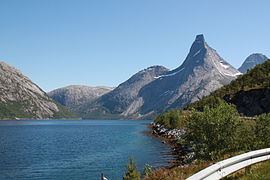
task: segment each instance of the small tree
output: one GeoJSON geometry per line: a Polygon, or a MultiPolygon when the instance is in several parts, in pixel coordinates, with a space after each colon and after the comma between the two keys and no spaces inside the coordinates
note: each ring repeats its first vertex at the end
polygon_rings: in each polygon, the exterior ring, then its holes
{"type": "Polygon", "coordinates": [[[124,175],[123,180],[140,180],[141,175],[139,171],[137,171],[137,169],[138,165],[134,162],[134,157],[132,157],[130,158],[130,162],[127,166],[126,164],[126,167],[128,171],[128,172],[124,175]]]}
{"type": "Polygon", "coordinates": [[[215,159],[219,157],[228,152],[237,150],[239,145],[237,143],[239,140],[239,136],[238,129],[241,124],[238,113],[234,106],[227,103],[222,100],[221,99],[216,106],[211,108],[205,107],[203,112],[193,112],[188,122],[188,132],[186,137],[186,141],[188,145],[193,147],[198,157],[204,159],[215,159]]]}
{"type": "Polygon", "coordinates": [[[255,135],[256,135],[255,145],[255,149],[266,148],[270,146],[270,113],[268,114],[263,114],[259,116],[257,116],[256,121],[255,135]]]}
{"type": "Polygon", "coordinates": [[[180,125],[180,120],[179,113],[176,111],[171,111],[169,115],[170,115],[169,118],[169,120],[171,128],[178,128],[180,125]]]}

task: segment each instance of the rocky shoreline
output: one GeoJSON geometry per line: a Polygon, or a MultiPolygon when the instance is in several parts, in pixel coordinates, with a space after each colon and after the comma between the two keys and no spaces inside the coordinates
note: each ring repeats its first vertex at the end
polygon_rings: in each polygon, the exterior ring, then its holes
{"type": "Polygon", "coordinates": [[[185,134],[185,129],[174,129],[166,128],[165,126],[158,123],[154,122],[150,123],[148,127],[151,129],[151,135],[156,137],[160,139],[164,144],[168,144],[171,148],[172,151],[171,156],[174,159],[169,162],[169,166],[165,168],[170,169],[176,167],[185,166],[190,163],[193,159],[194,155],[190,148],[185,147],[178,142],[182,140],[182,139],[185,134]]]}

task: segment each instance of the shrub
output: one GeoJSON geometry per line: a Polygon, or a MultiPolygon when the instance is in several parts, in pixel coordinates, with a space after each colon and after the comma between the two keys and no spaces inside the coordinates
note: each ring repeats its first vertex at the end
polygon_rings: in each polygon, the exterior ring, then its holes
{"type": "Polygon", "coordinates": [[[184,127],[185,126],[186,116],[188,116],[186,112],[178,110],[174,110],[167,112],[160,115],[156,118],[155,122],[159,123],[167,127],[167,128],[171,128],[175,129],[184,127]]]}
{"type": "Polygon", "coordinates": [[[147,176],[153,172],[153,167],[151,165],[147,164],[146,164],[143,170],[143,175],[146,176],[147,176]]]}
{"type": "Polygon", "coordinates": [[[130,158],[130,162],[127,166],[126,164],[126,167],[128,171],[125,175],[124,174],[123,180],[140,180],[140,176],[141,176],[139,171],[137,171],[137,165],[134,161],[134,158],[132,157],[130,158]]]}
{"type": "Polygon", "coordinates": [[[205,107],[203,112],[193,112],[189,119],[187,126],[188,131],[184,141],[189,144],[188,145],[193,147],[197,156],[202,159],[209,159],[211,160],[216,159],[228,152],[234,151],[240,148],[236,142],[240,140],[239,128],[242,126],[242,121],[241,123],[240,117],[235,107],[232,105],[220,100],[218,106],[211,108],[205,107]]]}
{"type": "Polygon", "coordinates": [[[257,116],[255,120],[256,124],[255,129],[255,148],[258,149],[270,147],[270,114],[263,114],[258,116],[257,116]]]}

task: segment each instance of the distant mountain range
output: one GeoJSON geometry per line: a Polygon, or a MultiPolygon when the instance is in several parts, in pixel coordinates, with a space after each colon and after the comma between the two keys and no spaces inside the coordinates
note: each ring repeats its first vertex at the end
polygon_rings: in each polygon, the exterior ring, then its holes
{"type": "Polygon", "coordinates": [[[18,70],[11,66],[3,62],[0,62],[0,119],[48,119],[69,118],[75,118],[76,116],[72,113],[71,113],[63,107],[50,98],[48,96],[46,93],[18,70]]]}
{"type": "Polygon", "coordinates": [[[22,118],[26,119],[63,118],[68,118],[76,117],[73,113],[77,114],[81,117],[86,118],[108,119],[153,118],[159,114],[172,109],[180,109],[193,102],[201,99],[217,89],[229,83],[243,73],[266,60],[266,56],[256,53],[248,57],[240,68],[239,71],[219,56],[217,52],[206,43],[203,35],[197,35],[186,58],[182,64],[175,69],[170,70],[162,66],[153,66],[140,71],[127,80],[115,88],[109,87],[94,87],[74,85],[65,87],[49,92],[48,95],[29,79],[16,69],[2,62],[0,64],[0,119],[12,119],[22,118]]]}

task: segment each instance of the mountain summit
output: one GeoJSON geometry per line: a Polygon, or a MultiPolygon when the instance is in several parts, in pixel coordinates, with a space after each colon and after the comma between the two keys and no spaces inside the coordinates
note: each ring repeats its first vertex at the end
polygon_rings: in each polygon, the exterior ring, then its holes
{"type": "Polygon", "coordinates": [[[218,74],[220,74],[227,78],[232,76],[233,77],[242,74],[218,55],[218,53],[207,44],[203,35],[201,34],[196,36],[195,40],[192,45],[188,54],[182,65],[176,69],[172,71],[172,73],[179,72],[183,70],[186,72],[186,75],[190,75],[194,70],[198,71],[210,71],[215,70],[219,72],[218,74]]]}
{"type": "Polygon", "coordinates": [[[252,69],[254,67],[258,64],[260,64],[264,62],[269,58],[264,55],[260,53],[255,53],[253,54],[252,54],[246,58],[246,59],[239,69],[238,70],[243,73],[246,73],[248,69],[252,69]]]}
{"type": "Polygon", "coordinates": [[[180,108],[207,95],[211,92],[235,79],[241,73],[218,55],[216,51],[207,44],[203,35],[197,35],[183,64],[179,67],[169,72],[165,75],[160,77],[143,88],[140,92],[140,96],[144,98],[144,103],[139,112],[141,114],[147,114],[155,112],[163,112],[169,109],[180,108]]]}

